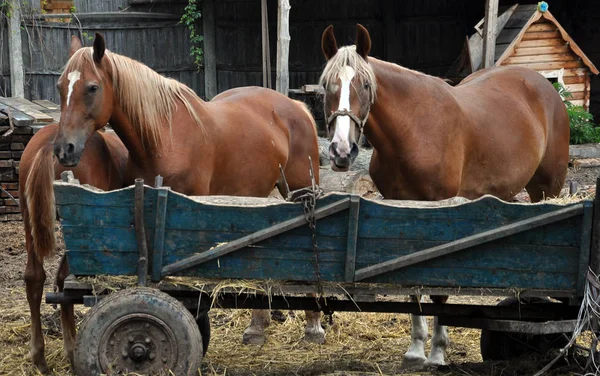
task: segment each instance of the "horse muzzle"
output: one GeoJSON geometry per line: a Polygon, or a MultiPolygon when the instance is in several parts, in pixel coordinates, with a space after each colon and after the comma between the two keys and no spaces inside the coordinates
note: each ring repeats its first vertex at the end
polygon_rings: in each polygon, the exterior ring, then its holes
{"type": "Polygon", "coordinates": [[[54,153],[60,164],[66,167],[76,167],[80,161],[83,150],[83,147],[79,147],[76,143],[68,142],[64,143],[55,143],[54,148],[54,153]]]}
{"type": "Polygon", "coordinates": [[[330,146],[329,155],[330,153],[330,164],[333,171],[344,172],[349,170],[352,164],[356,158],[359,152],[359,148],[357,143],[353,142],[349,152],[346,150],[338,148],[338,142],[332,142],[330,146]]]}

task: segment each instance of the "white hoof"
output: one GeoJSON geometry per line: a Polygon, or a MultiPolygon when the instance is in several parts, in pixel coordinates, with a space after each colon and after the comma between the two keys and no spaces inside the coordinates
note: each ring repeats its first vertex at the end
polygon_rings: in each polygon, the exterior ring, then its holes
{"type": "Polygon", "coordinates": [[[433,367],[437,368],[437,367],[446,365],[446,363],[443,356],[439,357],[435,357],[431,356],[424,362],[423,366],[427,368],[433,368],[433,367]]]}
{"type": "Polygon", "coordinates": [[[266,342],[266,338],[264,334],[264,333],[257,332],[253,330],[246,329],[246,330],[243,335],[243,338],[242,343],[246,345],[250,344],[253,345],[262,345],[266,342]]]}
{"type": "Polygon", "coordinates": [[[326,343],[325,342],[325,333],[323,329],[319,330],[321,331],[305,331],[305,333],[304,340],[311,343],[322,344],[326,343]]]}
{"type": "Polygon", "coordinates": [[[415,353],[409,352],[407,352],[404,356],[404,358],[402,364],[402,368],[422,368],[427,360],[423,353],[423,355],[415,353]]]}

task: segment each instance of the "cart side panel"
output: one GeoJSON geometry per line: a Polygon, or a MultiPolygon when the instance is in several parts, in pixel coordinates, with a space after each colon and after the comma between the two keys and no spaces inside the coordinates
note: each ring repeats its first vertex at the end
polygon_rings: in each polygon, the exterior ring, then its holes
{"type": "MultiPolygon", "coordinates": [[[[58,214],[61,223],[70,270],[74,275],[95,275],[99,274],[116,275],[136,275],[137,271],[138,250],[134,225],[134,192],[132,188],[109,192],[97,192],[75,185],[55,183],[55,194],[58,214]]],[[[152,239],[153,235],[155,190],[145,186],[144,220],[146,224],[146,232],[148,239],[152,239]]]]}
{"type": "MultiPolygon", "coordinates": [[[[256,232],[285,221],[303,215],[302,205],[288,203],[259,207],[220,206],[196,203],[182,196],[170,196],[166,218],[166,227],[164,245],[164,265],[171,264],[197,253],[256,232]]],[[[181,272],[176,275],[198,276],[209,278],[230,278],[316,281],[315,267],[311,233],[307,225],[302,226],[181,272]]],[[[319,255],[319,269],[322,281],[338,281],[343,278],[344,272],[348,225],[348,211],[342,211],[317,221],[317,236],[319,255]]],[[[318,201],[317,209],[342,199],[348,196],[330,195],[318,201]]]]}
{"type": "MultiPolygon", "coordinates": [[[[533,229],[501,239],[370,278],[364,282],[380,282],[430,286],[449,287],[510,288],[521,289],[544,288],[562,290],[574,290],[577,286],[583,226],[583,214],[533,229]]],[[[570,205],[535,204],[529,205],[506,203],[492,197],[485,198],[454,207],[442,207],[433,209],[393,207],[366,200],[362,202],[359,220],[359,239],[356,268],[363,268],[512,223],[565,208],[570,205]]]]}
{"type": "MultiPolygon", "coordinates": [[[[576,216],[370,278],[364,282],[396,283],[406,286],[539,289],[563,290],[570,293],[576,290],[581,268],[588,256],[589,234],[582,227],[590,221],[582,215],[576,216]]],[[[490,196],[463,204],[444,207],[402,207],[364,199],[360,200],[355,270],[360,269],[509,224],[579,204],[559,205],[547,204],[509,204],[490,196]]],[[[138,253],[133,224],[133,188],[107,193],[95,193],[79,187],[58,185],[55,190],[72,272],[79,275],[102,274],[135,275],[138,253]]],[[[168,196],[163,247],[162,267],[304,214],[300,204],[281,203],[255,206],[216,204],[212,201],[198,202],[171,191],[168,196]]],[[[308,226],[302,226],[183,271],[177,274],[206,277],[276,279],[303,281],[316,281],[315,258],[308,226]]],[[[319,253],[319,271],[323,281],[345,282],[349,219],[348,209],[317,221],[317,238],[319,253]]],[[[155,219],[156,190],[147,187],[145,197],[145,218],[151,262],[155,219]]],[[[347,195],[328,195],[318,201],[318,208],[349,197],[347,195]]]]}

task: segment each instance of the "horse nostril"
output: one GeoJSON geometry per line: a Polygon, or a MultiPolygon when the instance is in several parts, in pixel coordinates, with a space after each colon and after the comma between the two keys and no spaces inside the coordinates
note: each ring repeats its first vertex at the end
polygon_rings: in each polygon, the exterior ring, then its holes
{"type": "Polygon", "coordinates": [[[69,143],[67,146],[66,150],[67,154],[71,154],[73,153],[75,149],[75,145],[73,143],[69,143]]]}

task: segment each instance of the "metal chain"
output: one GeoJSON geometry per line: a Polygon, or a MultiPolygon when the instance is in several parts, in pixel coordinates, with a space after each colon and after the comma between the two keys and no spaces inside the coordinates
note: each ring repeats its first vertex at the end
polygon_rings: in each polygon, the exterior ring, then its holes
{"type": "Polygon", "coordinates": [[[315,278],[317,282],[318,294],[317,305],[319,300],[323,295],[323,289],[321,280],[321,276],[319,260],[319,255],[317,238],[315,210],[318,198],[322,195],[323,191],[316,183],[314,176],[314,172],[312,168],[312,161],[310,157],[309,158],[311,168],[310,171],[311,182],[312,186],[295,193],[291,199],[295,202],[302,202],[304,215],[311,231],[311,235],[313,255],[313,261],[315,272],[315,278]]]}

